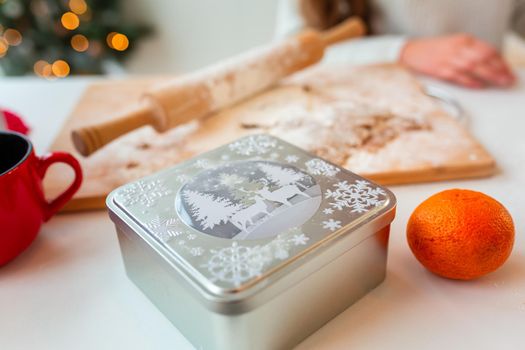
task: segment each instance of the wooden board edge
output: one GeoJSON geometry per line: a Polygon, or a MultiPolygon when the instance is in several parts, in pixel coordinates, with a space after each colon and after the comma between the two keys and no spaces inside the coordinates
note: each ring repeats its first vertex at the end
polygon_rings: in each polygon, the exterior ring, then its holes
{"type": "MultiPolygon", "coordinates": [[[[377,174],[373,175],[361,174],[360,175],[381,185],[400,185],[451,180],[462,180],[466,179],[488,177],[497,173],[498,171],[495,161],[492,160],[474,168],[470,166],[440,167],[418,171],[385,173],[378,176],[377,174]]],[[[101,210],[106,208],[105,200],[107,196],[99,196],[79,198],[74,198],[61,209],[60,213],[101,210]]]]}
{"type": "Polygon", "coordinates": [[[96,196],[88,197],[74,198],[67,203],[58,213],[66,213],[75,212],[88,211],[101,210],[106,209],[105,201],[107,196],[96,196]]]}
{"type": "Polygon", "coordinates": [[[379,175],[375,174],[363,174],[362,176],[382,185],[402,185],[418,183],[423,183],[453,180],[463,180],[467,179],[489,177],[494,175],[499,172],[498,168],[495,161],[491,160],[476,167],[468,166],[455,166],[439,167],[416,171],[396,172],[384,173],[379,175]]]}

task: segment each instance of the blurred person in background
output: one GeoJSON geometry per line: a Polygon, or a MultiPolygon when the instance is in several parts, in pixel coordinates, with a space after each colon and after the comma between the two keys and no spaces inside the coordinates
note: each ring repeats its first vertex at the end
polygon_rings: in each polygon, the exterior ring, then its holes
{"type": "Polygon", "coordinates": [[[364,20],[373,38],[357,41],[357,45],[348,46],[345,56],[376,55],[376,60],[387,61],[396,61],[416,72],[471,88],[498,87],[511,87],[515,81],[515,76],[500,54],[505,34],[511,30],[521,36],[525,36],[525,0],[331,0],[280,0],[277,24],[277,36],[288,35],[305,27],[320,29],[327,29],[341,22],[351,16],[359,16],[364,20]],[[385,36],[392,33],[397,36],[385,36]]]}

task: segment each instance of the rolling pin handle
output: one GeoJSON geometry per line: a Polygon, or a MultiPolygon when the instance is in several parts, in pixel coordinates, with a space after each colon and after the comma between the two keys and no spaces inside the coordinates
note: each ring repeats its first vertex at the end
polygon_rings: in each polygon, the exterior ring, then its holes
{"type": "Polygon", "coordinates": [[[322,38],[326,46],[349,39],[362,36],[366,33],[366,26],[362,20],[358,17],[350,17],[350,18],[330,29],[321,33],[322,38]]]}
{"type": "Polygon", "coordinates": [[[154,124],[153,111],[149,104],[143,103],[128,111],[121,117],[102,123],[73,130],[71,135],[74,146],[79,153],[84,156],[88,156],[116,138],[142,126],[150,124],[154,124]]]}

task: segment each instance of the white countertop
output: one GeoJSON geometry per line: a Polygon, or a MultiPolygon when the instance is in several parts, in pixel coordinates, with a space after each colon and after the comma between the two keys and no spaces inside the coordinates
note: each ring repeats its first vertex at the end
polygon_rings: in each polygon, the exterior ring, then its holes
{"type": "MultiPolygon", "coordinates": [[[[501,171],[492,178],[391,187],[398,199],[398,213],[391,232],[387,277],[384,283],[303,342],[298,349],[525,349],[525,179],[525,71],[520,71],[521,84],[510,91],[496,90],[472,91],[446,86],[471,115],[470,129],[497,159],[501,171]],[[435,192],[453,187],[468,188],[484,192],[503,202],[515,218],[516,238],[514,250],[509,260],[501,269],[476,281],[464,282],[446,280],[430,274],[413,257],[405,240],[405,225],[412,210],[422,201],[435,192]]],[[[104,211],[57,215],[44,226],[34,244],[20,257],[0,270],[0,349],[192,349],[191,345],[126,277],[113,225],[104,211]]],[[[32,78],[2,79],[0,83],[0,104],[22,114],[34,128],[32,137],[39,155],[44,152],[90,79],[74,78],[62,81],[48,82],[32,78]]]]}

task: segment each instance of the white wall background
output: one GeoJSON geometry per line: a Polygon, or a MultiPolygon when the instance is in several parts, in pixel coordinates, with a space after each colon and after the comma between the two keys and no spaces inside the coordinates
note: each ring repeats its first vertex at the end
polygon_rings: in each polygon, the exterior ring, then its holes
{"type": "Polygon", "coordinates": [[[151,37],[142,40],[138,45],[137,49],[126,63],[126,68],[129,73],[152,74],[175,73],[187,71],[195,69],[261,44],[268,42],[273,39],[278,0],[125,0],[123,4],[126,15],[129,19],[148,23],[154,26],[155,32],[151,37]]]}

